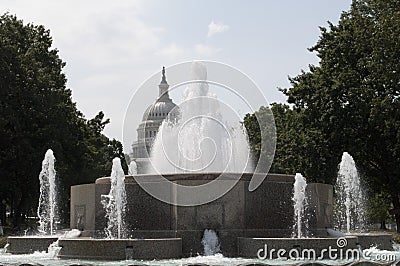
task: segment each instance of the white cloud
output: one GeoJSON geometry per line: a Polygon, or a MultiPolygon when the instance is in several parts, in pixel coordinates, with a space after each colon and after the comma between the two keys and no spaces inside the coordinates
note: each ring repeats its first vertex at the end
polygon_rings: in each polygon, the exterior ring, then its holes
{"type": "Polygon", "coordinates": [[[104,0],[96,0],[82,1],[77,0],[61,1],[45,0],[31,1],[17,0],[8,2],[6,10],[13,14],[17,14],[18,18],[23,19],[25,23],[43,24],[50,31],[54,41],[54,47],[58,48],[62,56],[70,62],[71,58],[78,58],[79,62],[92,67],[119,63],[142,57],[148,52],[153,52],[160,44],[161,35],[163,28],[148,25],[141,17],[145,10],[144,0],[124,0],[116,1],[111,4],[104,0]]]}
{"type": "Polygon", "coordinates": [[[204,57],[208,57],[216,55],[217,53],[221,51],[221,50],[222,49],[211,46],[202,44],[198,44],[194,46],[195,53],[199,56],[204,57]]]}
{"type": "Polygon", "coordinates": [[[216,23],[213,21],[212,20],[208,26],[208,32],[207,37],[212,37],[210,36],[214,35],[218,33],[221,33],[226,31],[229,30],[229,26],[222,23],[223,22],[218,22],[216,23]]]}
{"type": "Polygon", "coordinates": [[[155,53],[156,56],[164,56],[172,59],[176,59],[183,56],[185,53],[185,49],[176,45],[177,44],[173,43],[165,47],[158,49],[155,53]]]}
{"type": "Polygon", "coordinates": [[[219,53],[222,49],[210,45],[202,44],[196,44],[192,46],[184,47],[186,46],[179,46],[174,43],[172,43],[167,46],[159,49],[153,54],[159,57],[163,57],[163,61],[167,60],[167,61],[174,60],[170,63],[175,63],[179,61],[193,60],[193,58],[203,58],[203,59],[212,57],[219,53]]]}

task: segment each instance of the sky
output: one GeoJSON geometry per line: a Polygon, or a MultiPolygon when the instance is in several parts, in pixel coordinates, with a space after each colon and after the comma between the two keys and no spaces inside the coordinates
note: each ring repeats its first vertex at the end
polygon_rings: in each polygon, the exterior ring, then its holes
{"type": "MultiPolygon", "coordinates": [[[[260,88],[269,102],[285,102],[286,98],[277,88],[289,87],[288,76],[295,76],[303,70],[307,70],[309,64],[318,64],[318,57],[306,49],[316,44],[320,34],[319,26],[327,27],[327,21],[337,24],[342,12],[349,9],[351,0],[258,1],[214,0],[171,0],[167,1],[143,0],[117,0],[113,1],[93,0],[59,0],[0,0],[0,11],[16,15],[26,23],[40,24],[49,29],[53,38],[53,46],[58,49],[61,59],[67,63],[64,71],[68,80],[67,85],[72,91],[73,99],[88,120],[102,110],[111,121],[106,127],[104,132],[108,137],[122,140],[124,117],[132,95],[148,78],[161,70],[162,66],[170,66],[184,61],[201,60],[209,60],[221,62],[233,66],[249,76],[260,88]]],[[[158,91],[157,87],[147,93],[156,100],[158,91]]],[[[152,102],[139,103],[138,109],[143,109],[152,102]]]]}

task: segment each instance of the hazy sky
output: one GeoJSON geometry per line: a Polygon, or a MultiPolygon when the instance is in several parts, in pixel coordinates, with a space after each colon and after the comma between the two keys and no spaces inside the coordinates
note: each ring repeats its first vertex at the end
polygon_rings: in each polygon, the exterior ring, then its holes
{"type": "MultiPolygon", "coordinates": [[[[0,0],[0,11],[15,14],[27,23],[41,24],[51,31],[55,46],[60,52],[60,56],[67,64],[64,70],[68,80],[68,87],[72,89],[74,101],[87,118],[91,118],[102,109],[111,120],[111,124],[106,127],[105,134],[110,137],[122,140],[123,119],[132,94],[148,77],[160,70],[163,65],[168,66],[184,61],[200,59],[219,61],[236,67],[251,77],[260,87],[270,102],[282,102],[286,99],[276,88],[289,86],[287,77],[299,74],[302,69],[307,69],[309,64],[318,63],[317,57],[306,50],[317,42],[320,33],[319,26],[327,26],[327,20],[336,24],[342,11],[349,9],[351,0],[264,1],[198,0],[170,0],[166,1],[142,0],[105,1],[93,0],[78,1],[30,0],[0,0]]],[[[159,90],[156,86],[149,94],[156,96],[159,90]]],[[[143,108],[151,103],[143,103],[143,108]]]]}

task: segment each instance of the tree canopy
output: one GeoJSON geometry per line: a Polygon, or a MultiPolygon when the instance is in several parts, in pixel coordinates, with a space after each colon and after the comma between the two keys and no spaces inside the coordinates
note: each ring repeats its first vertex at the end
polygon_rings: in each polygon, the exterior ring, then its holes
{"type": "Polygon", "coordinates": [[[23,218],[29,214],[35,214],[39,188],[38,177],[44,155],[47,149],[51,148],[54,152],[56,159],[56,169],[60,184],[63,216],[67,221],[69,209],[69,190],[71,185],[92,182],[97,178],[109,174],[113,157],[123,157],[122,144],[115,140],[110,140],[101,132],[109,122],[101,111],[93,119],[87,120],[77,109],[71,97],[71,90],[66,87],[66,77],[62,70],[65,64],[59,57],[58,50],[52,47],[52,39],[49,31],[43,27],[30,24],[25,24],[14,15],[5,14],[0,17],[0,175],[0,201],[5,200],[10,207],[14,218],[14,225],[18,226],[23,218]]]}

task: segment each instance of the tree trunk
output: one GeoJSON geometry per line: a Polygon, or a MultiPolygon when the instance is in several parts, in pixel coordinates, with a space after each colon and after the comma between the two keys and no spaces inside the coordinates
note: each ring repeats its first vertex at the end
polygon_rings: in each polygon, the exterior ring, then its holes
{"type": "Polygon", "coordinates": [[[15,212],[15,205],[16,193],[13,192],[11,195],[10,200],[11,200],[10,209],[10,218],[13,219],[15,212]]]}
{"type": "Polygon", "coordinates": [[[16,206],[14,215],[13,220],[14,230],[20,231],[20,226],[24,220],[25,215],[26,195],[27,194],[23,193],[22,192],[20,200],[17,206],[16,206]]]}
{"type": "Polygon", "coordinates": [[[381,221],[380,229],[383,230],[387,230],[386,223],[384,219],[383,221],[381,221]]]}
{"type": "Polygon", "coordinates": [[[393,208],[394,206],[393,211],[395,218],[396,222],[397,232],[400,233],[400,206],[399,195],[396,191],[396,193],[392,194],[392,198],[393,208]]]}
{"type": "Polygon", "coordinates": [[[1,202],[0,203],[0,217],[1,225],[4,225],[2,226],[6,225],[6,205],[1,202]]]}
{"type": "Polygon", "coordinates": [[[14,198],[14,211],[12,219],[13,223],[13,228],[15,231],[19,231],[20,227],[20,215],[21,213],[20,208],[21,204],[19,204],[16,206],[15,207],[16,201],[14,198]]]}

